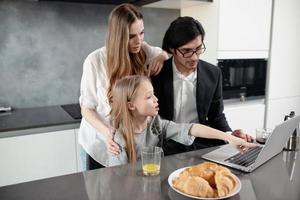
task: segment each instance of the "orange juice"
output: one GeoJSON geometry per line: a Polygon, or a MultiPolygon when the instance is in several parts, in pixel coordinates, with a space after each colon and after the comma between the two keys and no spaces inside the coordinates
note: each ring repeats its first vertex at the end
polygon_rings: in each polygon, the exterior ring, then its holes
{"type": "Polygon", "coordinates": [[[160,171],[160,165],[153,163],[148,163],[144,165],[143,166],[143,174],[147,176],[151,176],[158,175],[160,171]]]}

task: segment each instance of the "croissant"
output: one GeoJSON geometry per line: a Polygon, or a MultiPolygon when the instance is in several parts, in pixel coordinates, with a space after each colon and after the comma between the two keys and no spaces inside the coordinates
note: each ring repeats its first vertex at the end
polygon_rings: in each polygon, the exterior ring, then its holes
{"type": "Polygon", "coordinates": [[[183,189],[183,186],[187,179],[189,175],[189,171],[188,173],[189,168],[186,169],[179,174],[179,177],[174,180],[173,181],[173,185],[176,189],[181,190],[182,187],[183,189]]]}
{"type": "Polygon", "coordinates": [[[237,183],[236,179],[230,171],[224,170],[220,169],[222,170],[216,171],[215,176],[215,180],[217,191],[219,197],[223,197],[229,194],[235,187],[237,183]]]}
{"type": "Polygon", "coordinates": [[[192,166],[189,171],[192,176],[199,176],[203,178],[207,181],[208,181],[211,186],[214,187],[215,187],[215,178],[214,180],[215,173],[216,169],[217,171],[218,166],[217,164],[209,162],[205,162],[198,165],[192,166]]]}
{"type": "Polygon", "coordinates": [[[231,171],[227,168],[220,165],[218,165],[216,169],[216,171],[227,171],[225,172],[231,173],[231,171]]]}
{"type": "Polygon", "coordinates": [[[206,180],[200,177],[194,176],[188,176],[181,186],[179,190],[187,194],[195,196],[206,197],[216,197],[217,193],[216,192],[209,184],[206,180]]]}
{"type": "Polygon", "coordinates": [[[237,181],[235,177],[228,168],[209,162],[205,162],[200,164],[193,166],[187,168],[180,173],[178,177],[173,180],[173,186],[180,191],[190,195],[202,197],[224,197],[234,190],[233,189],[237,186],[237,181]]]}
{"type": "Polygon", "coordinates": [[[215,170],[219,165],[215,163],[209,162],[203,162],[203,163],[196,165],[195,166],[199,168],[210,170],[215,170]]]}

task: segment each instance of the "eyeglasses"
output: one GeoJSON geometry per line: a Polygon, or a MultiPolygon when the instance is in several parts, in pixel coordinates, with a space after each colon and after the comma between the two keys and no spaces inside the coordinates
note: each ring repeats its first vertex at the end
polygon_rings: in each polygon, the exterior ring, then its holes
{"type": "Polygon", "coordinates": [[[181,52],[184,50],[177,49],[180,54],[185,58],[189,58],[193,56],[195,52],[198,56],[201,54],[205,52],[206,48],[204,43],[202,43],[202,45],[195,50],[191,49],[189,50],[185,50],[185,52],[181,52]]]}

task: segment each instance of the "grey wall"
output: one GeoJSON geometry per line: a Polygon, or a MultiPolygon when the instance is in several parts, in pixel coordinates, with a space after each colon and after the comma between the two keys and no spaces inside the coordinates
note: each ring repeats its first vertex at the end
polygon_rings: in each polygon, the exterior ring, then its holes
{"type": "MultiPolygon", "coordinates": [[[[6,106],[10,105],[16,108],[37,107],[42,106],[68,104],[78,102],[79,88],[82,71],[82,63],[86,56],[92,51],[104,45],[108,15],[114,6],[107,5],[75,3],[53,2],[18,1],[10,0],[4,1],[0,0],[0,106],[6,106]]],[[[145,31],[145,40],[149,43],[156,46],[161,46],[161,42],[166,29],[172,20],[180,15],[179,10],[156,9],[148,8],[141,8],[144,15],[145,31]]]]}

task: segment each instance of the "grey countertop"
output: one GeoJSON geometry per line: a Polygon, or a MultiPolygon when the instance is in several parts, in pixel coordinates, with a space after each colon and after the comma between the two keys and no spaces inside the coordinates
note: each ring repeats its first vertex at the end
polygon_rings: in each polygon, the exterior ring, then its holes
{"type": "MultiPolygon", "coordinates": [[[[164,157],[162,161],[161,171],[160,175],[153,177],[146,177],[142,175],[141,166],[140,161],[136,164],[131,164],[95,170],[36,181],[8,186],[0,188],[0,199],[11,200],[21,199],[26,200],[94,200],[100,199],[111,200],[133,200],[137,199],[156,200],[160,199],[173,200],[185,200],[190,199],[173,191],[168,184],[167,180],[170,173],[179,168],[185,167],[203,162],[201,156],[214,148],[209,148],[191,152],[164,157]]],[[[299,152],[292,151],[290,152],[282,152],[251,173],[246,174],[232,169],[233,173],[237,175],[241,181],[242,185],[241,191],[229,199],[254,200],[271,200],[280,199],[300,200],[300,163],[299,152]]]]}
{"type": "MultiPolygon", "coordinates": [[[[66,129],[78,128],[80,123],[81,119],[75,119],[71,117],[69,113],[60,106],[50,106],[48,107],[30,108],[24,109],[20,109],[14,110],[10,112],[0,112],[0,138],[17,136],[38,133],[63,130],[66,129]]],[[[240,99],[230,99],[224,100],[224,106],[238,105],[236,106],[254,103],[262,103],[264,100],[262,95],[257,97],[247,97],[245,101],[241,102],[240,99]]],[[[68,105],[63,105],[71,111],[74,110],[73,114],[78,116],[78,112],[79,104],[72,104],[68,105]]]]}
{"type": "Polygon", "coordinates": [[[72,118],[61,106],[51,106],[47,107],[33,108],[22,109],[18,109],[8,112],[0,113],[0,137],[8,137],[21,135],[30,134],[41,132],[60,130],[78,127],[81,120],[72,118]]]}
{"type": "Polygon", "coordinates": [[[257,103],[261,104],[263,103],[264,105],[265,97],[266,96],[254,96],[250,97],[246,97],[242,99],[240,98],[225,99],[223,100],[224,106],[238,105],[253,104],[257,104],[257,103]]]}

